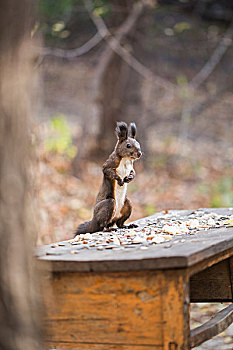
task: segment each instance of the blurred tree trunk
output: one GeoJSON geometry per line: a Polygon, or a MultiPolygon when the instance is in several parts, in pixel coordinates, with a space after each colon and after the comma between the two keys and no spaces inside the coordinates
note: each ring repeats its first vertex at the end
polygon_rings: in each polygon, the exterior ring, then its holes
{"type": "MultiPolygon", "coordinates": [[[[117,121],[129,121],[127,115],[127,97],[129,94],[129,87],[132,76],[136,74],[122,59],[107,46],[105,51],[100,58],[99,72],[97,72],[98,76],[98,84],[97,88],[98,92],[97,98],[97,102],[100,113],[99,114],[100,123],[98,141],[99,148],[98,149],[99,154],[106,156],[111,152],[115,143],[114,131],[117,121]],[[104,62],[107,55],[112,56],[104,62]]],[[[119,27],[128,16],[132,8],[133,3],[132,0],[115,0],[111,2],[113,9],[113,13],[110,20],[109,27],[119,27]],[[122,10],[116,15],[114,11],[114,7],[122,10]]],[[[130,32],[132,37],[133,27],[130,32]]],[[[136,94],[134,92],[134,99],[136,98],[136,94]]],[[[127,36],[130,33],[126,33],[127,36]]]]}
{"type": "Polygon", "coordinates": [[[126,121],[126,118],[124,114],[124,93],[126,93],[125,88],[127,84],[127,80],[129,79],[130,69],[126,63],[122,61],[120,57],[114,54],[114,56],[109,64],[106,68],[100,88],[100,92],[101,96],[98,102],[99,102],[101,106],[100,123],[100,130],[98,138],[99,140],[100,150],[104,155],[108,155],[111,151],[114,145],[116,140],[114,136],[114,131],[117,121],[126,121]]]}
{"type": "MultiPolygon", "coordinates": [[[[136,122],[140,112],[138,106],[140,105],[139,88],[139,78],[137,73],[126,63],[122,59],[119,55],[114,52],[110,46],[106,43],[104,49],[99,58],[99,62],[93,84],[93,98],[96,110],[98,126],[97,147],[89,144],[86,140],[88,139],[90,131],[90,119],[87,112],[83,127],[83,134],[79,142],[80,147],[72,163],[73,171],[73,175],[78,177],[82,171],[82,160],[91,158],[95,160],[98,158],[106,158],[113,149],[116,142],[116,138],[114,132],[117,121],[132,121],[136,122]]],[[[143,10],[144,6],[134,6],[135,2],[131,0],[112,0],[111,5],[112,13],[108,21],[107,25],[109,29],[116,28],[113,34],[117,40],[121,43],[130,36],[130,45],[133,45],[133,34],[137,21],[143,10]]]]}
{"type": "Polygon", "coordinates": [[[0,0],[0,7],[0,350],[31,350],[38,349],[38,329],[35,309],[36,301],[33,278],[35,273],[32,255],[34,230],[31,219],[32,215],[31,208],[29,174],[29,151],[31,147],[29,137],[28,123],[29,111],[29,92],[31,88],[31,62],[30,34],[32,15],[32,5],[30,0],[0,0]]]}

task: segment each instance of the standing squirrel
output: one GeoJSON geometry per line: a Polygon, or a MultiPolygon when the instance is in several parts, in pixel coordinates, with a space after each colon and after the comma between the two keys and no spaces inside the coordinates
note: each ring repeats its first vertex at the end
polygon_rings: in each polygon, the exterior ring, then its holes
{"type": "Polygon", "coordinates": [[[136,127],[135,123],[130,123],[129,128],[125,122],[118,122],[115,130],[118,140],[114,150],[106,161],[103,166],[103,181],[97,197],[92,220],[79,225],[75,235],[87,233],[91,233],[100,231],[107,230],[115,224],[120,228],[128,227],[123,224],[131,216],[132,206],[130,201],[127,197],[127,184],[133,180],[135,176],[135,172],[133,166],[135,160],[141,157],[142,153],[140,148],[140,144],[135,140],[136,132],[136,127]]]}

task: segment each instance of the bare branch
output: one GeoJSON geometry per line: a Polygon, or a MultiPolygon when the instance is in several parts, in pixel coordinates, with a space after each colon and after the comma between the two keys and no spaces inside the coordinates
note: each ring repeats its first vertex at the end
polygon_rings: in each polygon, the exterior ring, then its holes
{"type": "Polygon", "coordinates": [[[190,85],[191,89],[196,89],[201,86],[200,85],[204,83],[205,81],[210,75],[214,70],[218,64],[221,60],[228,49],[232,44],[233,32],[233,19],[232,21],[226,32],[224,36],[210,58],[207,62],[195,77],[191,80],[190,85]]]}
{"type": "MultiPolygon", "coordinates": [[[[194,107],[197,114],[199,110],[199,106],[194,104],[195,93],[200,86],[204,83],[215,69],[220,62],[224,55],[232,44],[233,32],[233,18],[231,23],[220,42],[207,62],[200,71],[196,74],[187,87],[188,91],[188,96],[184,99],[181,117],[180,126],[180,131],[179,135],[180,143],[182,147],[181,149],[181,153],[185,152],[184,151],[184,142],[188,137],[188,130],[190,126],[192,119],[194,115],[194,107]]],[[[208,107],[208,97],[206,100],[206,104],[208,107]]],[[[205,104],[204,100],[203,107],[205,104]]]]}
{"type": "Polygon", "coordinates": [[[127,50],[122,46],[121,46],[120,42],[125,34],[126,34],[133,25],[141,13],[145,5],[142,1],[135,3],[132,11],[130,15],[117,32],[115,36],[112,36],[105,23],[103,19],[94,12],[91,1],[86,0],[85,5],[93,21],[96,26],[99,33],[106,41],[109,47],[116,53],[128,64],[139,74],[146,79],[154,79],[155,84],[165,89],[171,89],[173,90],[176,86],[165,79],[157,76],[149,69],[140,62],[127,50]]]}
{"type": "Polygon", "coordinates": [[[104,36],[100,35],[99,31],[94,36],[81,46],[77,48],[68,50],[49,48],[51,47],[43,48],[39,48],[40,52],[40,55],[45,56],[49,55],[62,58],[71,59],[81,56],[87,53],[96,46],[103,40],[104,36]]]}
{"type": "MultiPolygon", "coordinates": [[[[221,97],[231,88],[233,84],[232,79],[229,79],[229,80],[226,85],[223,86],[212,95],[211,95],[204,100],[204,101],[193,104],[192,109],[192,118],[196,118],[194,117],[200,118],[205,111],[209,108],[214,106],[215,104],[219,103],[221,97]]],[[[181,111],[177,111],[179,112],[169,114],[162,117],[166,120],[172,120],[170,119],[178,120],[181,114],[181,111]]],[[[159,121],[154,119],[150,120],[145,124],[147,129],[153,127],[159,121]]],[[[188,113],[188,110],[184,111],[182,109],[182,113],[188,113]]],[[[184,104],[182,108],[184,109],[184,104]]]]}
{"type": "MultiPolygon", "coordinates": [[[[232,79],[228,79],[230,80],[223,86],[219,89],[213,94],[207,97],[204,101],[200,102],[194,103],[192,107],[192,118],[196,117],[200,117],[209,107],[213,107],[216,103],[220,103],[219,102],[220,97],[224,95],[232,86],[233,84],[232,79]]],[[[172,114],[165,116],[165,119],[170,119],[175,118],[173,119],[178,119],[181,113],[179,112],[178,111],[175,115],[174,112],[172,114]]],[[[146,127],[150,127],[154,124],[152,123],[146,127]]]]}
{"type": "MultiPolygon", "coordinates": [[[[98,67],[96,74],[93,86],[93,90],[95,91],[94,96],[95,94],[99,95],[100,87],[105,72],[115,54],[115,52],[108,44],[100,55],[98,67]]],[[[131,31],[135,24],[138,18],[141,13],[142,9],[138,12],[139,8],[134,7],[133,9],[128,16],[121,26],[117,29],[115,33],[115,37],[118,41],[119,42],[131,31]]],[[[85,1],[85,5],[90,16],[92,16],[92,14],[93,10],[92,5],[89,1],[85,1]]],[[[110,34],[109,30],[105,30],[105,33],[102,29],[102,35],[109,34],[110,36],[110,34]]],[[[97,17],[98,25],[102,27],[102,22],[99,22],[97,17]]],[[[95,19],[96,21],[96,17],[93,15],[95,19]]],[[[110,42],[111,40],[111,36],[109,40],[110,42]]],[[[97,22],[94,24],[97,25],[97,22]]],[[[104,24],[104,28],[106,27],[104,24]]]]}

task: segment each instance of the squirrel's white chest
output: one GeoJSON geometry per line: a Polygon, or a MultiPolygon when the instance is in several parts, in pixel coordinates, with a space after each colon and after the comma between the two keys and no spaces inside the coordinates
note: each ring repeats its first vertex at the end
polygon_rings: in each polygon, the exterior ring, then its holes
{"type": "MultiPolygon", "coordinates": [[[[124,204],[127,191],[127,183],[123,183],[125,184],[123,186],[119,186],[116,180],[115,182],[115,196],[116,208],[114,217],[117,218],[121,216],[121,210],[124,204]]],[[[132,160],[127,158],[123,158],[120,163],[117,169],[116,169],[118,174],[121,178],[122,180],[127,176],[128,176],[133,169],[133,162],[132,160]]]]}

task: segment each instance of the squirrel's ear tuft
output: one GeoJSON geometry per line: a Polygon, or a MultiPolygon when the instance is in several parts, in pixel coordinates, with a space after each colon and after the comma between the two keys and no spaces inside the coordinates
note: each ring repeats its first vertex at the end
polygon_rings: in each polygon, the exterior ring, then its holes
{"type": "Polygon", "coordinates": [[[128,128],[126,123],[124,122],[117,122],[117,126],[115,132],[116,130],[116,134],[118,138],[118,139],[123,141],[123,140],[127,139],[128,135],[128,128]]]}
{"type": "Polygon", "coordinates": [[[130,137],[135,138],[137,129],[136,128],[136,124],[134,123],[130,123],[129,130],[130,137]]]}

